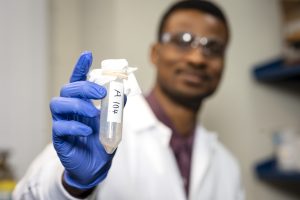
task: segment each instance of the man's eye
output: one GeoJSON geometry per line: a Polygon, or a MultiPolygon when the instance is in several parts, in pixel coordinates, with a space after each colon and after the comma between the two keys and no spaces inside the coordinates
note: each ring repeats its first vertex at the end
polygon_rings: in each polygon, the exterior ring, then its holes
{"type": "Polygon", "coordinates": [[[180,47],[185,48],[190,47],[191,45],[192,40],[183,40],[185,39],[181,36],[177,36],[179,37],[174,37],[172,41],[173,43],[180,47]]]}
{"type": "Polygon", "coordinates": [[[223,45],[216,41],[209,41],[205,46],[204,45],[205,49],[209,50],[211,54],[220,55],[224,54],[223,53],[223,49],[224,51],[223,45]]]}

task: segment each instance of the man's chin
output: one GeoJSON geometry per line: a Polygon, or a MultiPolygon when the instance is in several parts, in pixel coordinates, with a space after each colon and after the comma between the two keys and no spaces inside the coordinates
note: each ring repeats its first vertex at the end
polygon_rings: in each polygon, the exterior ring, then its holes
{"type": "Polygon", "coordinates": [[[185,90],[174,92],[176,94],[177,92],[177,98],[187,99],[185,100],[187,101],[192,101],[194,102],[201,101],[210,96],[214,93],[214,91],[198,90],[191,90],[187,89],[185,90]]]}
{"type": "Polygon", "coordinates": [[[212,92],[208,92],[198,93],[183,91],[182,92],[178,91],[164,91],[164,92],[170,99],[179,104],[185,107],[192,109],[198,109],[200,106],[203,100],[212,95],[214,93],[212,92]]]}

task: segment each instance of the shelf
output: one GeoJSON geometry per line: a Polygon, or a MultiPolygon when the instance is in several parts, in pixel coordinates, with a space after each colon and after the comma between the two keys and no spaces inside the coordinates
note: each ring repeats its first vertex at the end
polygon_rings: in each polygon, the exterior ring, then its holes
{"type": "Polygon", "coordinates": [[[292,194],[297,195],[295,196],[300,197],[300,189],[299,191],[300,183],[300,173],[298,172],[290,171],[292,172],[281,171],[278,167],[277,162],[275,158],[270,158],[270,159],[263,161],[259,163],[255,166],[255,171],[257,176],[260,180],[265,182],[273,186],[291,193],[292,194]]]}
{"type": "MultiPolygon", "coordinates": [[[[267,83],[270,85],[278,87],[279,86],[286,89],[297,91],[299,92],[300,74],[300,65],[290,66],[285,65],[283,59],[279,58],[271,61],[260,64],[254,67],[252,74],[255,79],[262,82],[267,83]]],[[[283,190],[291,194],[295,195],[297,199],[300,199],[300,171],[283,171],[279,169],[276,159],[273,157],[258,163],[255,167],[255,172],[257,177],[263,182],[280,190],[283,190]]]]}
{"type": "Polygon", "coordinates": [[[279,58],[256,66],[255,66],[253,70],[253,75],[256,79],[260,81],[273,82],[289,80],[300,80],[300,65],[294,66],[288,66],[284,64],[283,59],[279,58]]]}
{"type": "Polygon", "coordinates": [[[255,169],[256,173],[259,178],[267,181],[290,182],[298,182],[300,185],[300,173],[298,172],[292,172],[294,171],[288,172],[282,171],[277,167],[277,163],[276,159],[272,158],[271,158],[256,165],[255,169]]]}

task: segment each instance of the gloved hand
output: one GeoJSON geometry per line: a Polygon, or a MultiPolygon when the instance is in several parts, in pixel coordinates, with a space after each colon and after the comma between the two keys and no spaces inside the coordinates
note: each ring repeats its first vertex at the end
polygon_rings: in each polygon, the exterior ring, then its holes
{"type": "Polygon", "coordinates": [[[83,190],[92,188],[98,185],[107,175],[114,154],[107,154],[99,140],[99,123],[100,111],[92,104],[91,99],[100,99],[105,97],[106,93],[105,88],[91,82],[86,81],[86,77],[92,62],[92,54],[89,52],[84,52],[80,57],[73,71],[73,73],[70,79],[70,83],[65,85],[61,90],[60,97],[52,98],[50,105],[53,121],[52,131],[53,135],[53,144],[59,158],[65,169],[63,180],[70,186],[83,190]]]}

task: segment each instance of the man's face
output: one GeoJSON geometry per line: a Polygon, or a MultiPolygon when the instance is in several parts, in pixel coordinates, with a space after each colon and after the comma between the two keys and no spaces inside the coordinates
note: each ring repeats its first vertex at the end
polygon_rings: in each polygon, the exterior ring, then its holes
{"type": "Polygon", "coordinates": [[[151,59],[157,68],[157,86],[159,86],[163,92],[175,100],[186,101],[192,101],[200,103],[202,99],[212,94],[216,89],[220,81],[223,69],[224,61],[224,53],[227,40],[227,30],[223,22],[211,15],[194,10],[189,9],[176,11],[167,19],[163,32],[170,38],[165,42],[155,44],[152,49],[151,59]],[[196,37],[198,41],[206,41],[207,38],[210,43],[206,46],[199,45],[197,48],[193,48],[188,45],[186,46],[181,46],[178,37],[185,39],[184,33],[188,33],[186,39],[189,39],[191,35],[196,37]]]}

